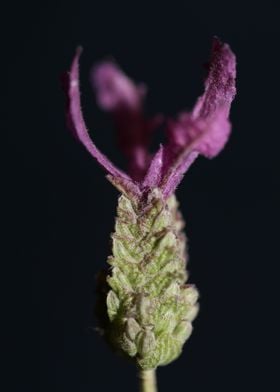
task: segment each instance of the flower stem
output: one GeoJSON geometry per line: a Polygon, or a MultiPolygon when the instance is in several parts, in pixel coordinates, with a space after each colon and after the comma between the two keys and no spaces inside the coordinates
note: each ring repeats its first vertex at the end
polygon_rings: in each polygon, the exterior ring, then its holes
{"type": "Polygon", "coordinates": [[[142,392],[157,392],[156,379],[156,374],[155,369],[152,369],[148,370],[140,370],[139,373],[140,387],[139,391],[142,392]]]}

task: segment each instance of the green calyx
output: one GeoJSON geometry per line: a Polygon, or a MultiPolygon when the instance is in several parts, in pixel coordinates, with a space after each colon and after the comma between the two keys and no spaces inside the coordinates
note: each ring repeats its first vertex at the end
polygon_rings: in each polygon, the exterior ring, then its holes
{"type": "Polygon", "coordinates": [[[138,202],[123,195],[119,199],[115,228],[115,232],[112,236],[113,244],[112,256],[108,257],[108,262],[111,266],[110,271],[103,286],[103,301],[106,305],[107,316],[101,315],[103,320],[102,325],[105,336],[114,349],[133,359],[140,368],[145,370],[168,364],[180,355],[184,342],[188,339],[192,331],[192,322],[198,311],[197,299],[199,294],[194,286],[185,284],[187,279],[186,266],[186,238],[182,231],[183,222],[177,208],[177,203],[173,195],[169,200],[164,201],[159,190],[155,189],[149,196],[145,203],[138,202]]]}

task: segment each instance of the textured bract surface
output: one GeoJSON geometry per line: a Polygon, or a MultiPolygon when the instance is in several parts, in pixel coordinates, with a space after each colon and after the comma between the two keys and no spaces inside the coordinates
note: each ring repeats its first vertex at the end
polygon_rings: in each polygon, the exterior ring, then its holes
{"type": "Polygon", "coordinates": [[[185,284],[187,279],[186,266],[186,238],[182,231],[183,222],[177,208],[177,203],[174,196],[165,202],[159,190],[156,189],[150,193],[148,203],[136,203],[123,194],[119,199],[115,231],[112,236],[113,244],[113,254],[108,259],[111,268],[106,280],[109,288],[106,294],[106,299],[108,318],[104,332],[111,345],[119,351],[134,359],[137,365],[144,370],[167,364],[178,357],[184,343],[189,337],[192,331],[192,321],[196,316],[198,309],[197,301],[198,293],[194,286],[185,284]]]}

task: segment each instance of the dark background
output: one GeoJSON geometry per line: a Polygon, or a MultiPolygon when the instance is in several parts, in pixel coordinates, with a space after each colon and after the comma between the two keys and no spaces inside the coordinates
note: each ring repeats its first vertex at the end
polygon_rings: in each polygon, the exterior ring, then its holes
{"type": "Polygon", "coordinates": [[[9,200],[4,206],[9,215],[6,231],[10,234],[9,253],[10,279],[4,299],[9,309],[8,325],[12,338],[8,339],[9,353],[5,361],[10,365],[9,391],[71,392],[108,391],[114,390],[133,391],[137,388],[134,367],[114,356],[94,330],[95,274],[105,263],[109,250],[109,235],[112,230],[117,199],[117,193],[105,179],[102,171],[82,146],[77,144],[64,125],[64,101],[59,80],[61,72],[68,69],[76,47],[80,43],[84,48],[81,65],[82,101],[86,120],[96,143],[113,161],[124,167],[124,162],[115,147],[112,124],[104,114],[98,111],[88,81],[88,74],[91,64],[111,54],[131,77],[147,83],[150,92],[147,103],[148,111],[173,115],[179,110],[190,108],[202,90],[203,64],[208,59],[212,36],[216,35],[230,44],[238,59],[237,96],[232,108],[233,133],[229,143],[219,157],[211,161],[201,158],[191,168],[177,192],[186,221],[190,247],[190,281],[196,284],[201,294],[201,311],[194,325],[194,331],[179,360],[158,371],[160,391],[255,391],[257,387],[267,391],[277,390],[275,322],[278,310],[277,266],[279,258],[279,125],[279,14],[275,2],[189,1],[130,1],[58,1],[11,2],[2,13],[2,63],[9,69],[1,75],[6,85],[2,132],[10,141],[1,148],[8,158],[3,167],[8,179],[9,200]]]}

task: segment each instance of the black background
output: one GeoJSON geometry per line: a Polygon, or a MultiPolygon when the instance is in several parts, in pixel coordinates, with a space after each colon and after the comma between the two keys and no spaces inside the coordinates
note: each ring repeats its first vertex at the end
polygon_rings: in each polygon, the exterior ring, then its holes
{"type": "Polygon", "coordinates": [[[82,146],[77,144],[65,127],[64,116],[64,101],[59,82],[60,73],[68,69],[76,46],[80,44],[84,47],[81,64],[82,100],[86,120],[96,143],[111,159],[123,168],[125,163],[115,147],[112,123],[97,108],[87,79],[91,63],[112,55],[129,75],[149,86],[148,111],[174,115],[179,110],[190,108],[203,88],[203,64],[208,58],[213,34],[230,44],[238,59],[237,96],[232,108],[233,133],[229,143],[219,157],[211,161],[201,158],[191,168],[177,192],[186,221],[190,247],[190,281],[196,284],[201,294],[201,311],[194,325],[194,331],[180,358],[169,366],[158,369],[159,391],[255,391],[258,386],[267,392],[276,390],[276,337],[274,333],[278,291],[277,281],[279,214],[279,14],[275,2],[187,1],[130,1],[58,1],[11,2],[2,14],[2,62],[9,67],[2,77],[7,84],[2,132],[9,137],[9,143],[2,146],[8,157],[4,167],[8,180],[9,199],[5,209],[10,213],[6,229],[12,239],[9,249],[11,276],[4,299],[9,309],[8,325],[13,337],[8,340],[10,369],[9,390],[78,392],[122,390],[133,391],[138,387],[134,367],[114,356],[93,329],[95,322],[93,314],[95,274],[105,263],[109,250],[109,235],[112,230],[117,199],[117,193],[105,179],[102,171],[82,146]]]}

